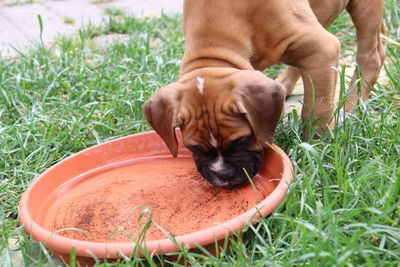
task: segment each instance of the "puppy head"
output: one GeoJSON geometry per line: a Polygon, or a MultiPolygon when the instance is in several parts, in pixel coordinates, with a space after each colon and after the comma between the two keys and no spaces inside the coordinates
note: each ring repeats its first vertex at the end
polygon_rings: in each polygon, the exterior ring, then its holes
{"type": "Polygon", "coordinates": [[[184,77],[179,81],[162,88],[144,104],[143,109],[146,119],[153,128],[163,139],[174,157],[176,157],[178,144],[176,138],[174,128],[180,126],[184,145],[191,151],[198,170],[207,181],[216,186],[228,188],[248,182],[247,173],[251,178],[259,171],[263,157],[263,147],[265,143],[272,143],[275,130],[283,109],[285,90],[281,84],[268,78],[258,71],[249,71],[215,70],[184,77]]]}

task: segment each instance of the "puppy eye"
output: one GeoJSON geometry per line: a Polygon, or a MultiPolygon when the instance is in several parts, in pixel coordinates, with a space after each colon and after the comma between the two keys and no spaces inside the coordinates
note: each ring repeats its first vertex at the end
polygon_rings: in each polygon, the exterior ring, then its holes
{"type": "Polygon", "coordinates": [[[189,146],[188,149],[193,153],[205,153],[204,149],[199,145],[195,145],[193,146],[189,146]]]}
{"type": "Polygon", "coordinates": [[[246,149],[246,147],[252,139],[252,135],[247,135],[249,136],[244,136],[234,140],[228,143],[227,149],[226,152],[230,153],[234,153],[240,151],[238,150],[246,149]]]}
{"type": "Polygon", "coordinates": [[[193,146],[189,146],[188,149],[194,154],[200,155],[201,156],[205,159],[210,159],[214,158],[218,156],[218,150],[214,148],[207,149],[199,145],[195,145],[193,146]]]}
{"type": "Polygon", "coordinates": [[[251,140],[252,139],[252,135],[247,135],[249,136],[244,136],[234,140],[229,143],[229,147],[233,146],[238,147],[246,146],[251,140]]]}

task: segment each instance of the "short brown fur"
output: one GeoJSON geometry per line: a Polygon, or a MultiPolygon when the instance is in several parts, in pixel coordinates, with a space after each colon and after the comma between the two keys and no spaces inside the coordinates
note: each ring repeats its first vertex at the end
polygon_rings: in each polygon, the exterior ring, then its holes
{"type": "MultiPolygon", "coordinates": [[[[147,120],[168,145],[172,154],[176,156],[177,147],[173,127],[181,126],[184,144],[188,146],[199,145],[206,150],[212,146],[210,142],[211,137],[216,138],[221,149],[232,140],[253,133],[255,137],[254,142],[248,144],[248,150],[260,151],[265,142],[272,142],[275,129],[281,114],[285,95],[290,95],[298,78],[302,77],[304,85],[304,106],[302,110],[302,119],[308,121],[314,118],[321,122],[319,133],[333,126],[332,116],[334,109],[335,87],[337,75],[334,69],[338,64],[340,44],[336,37],[324,30],[345,8],[350,14],[356,28],[358,45],[357,60],[365,81],[362,86],[360,94],[363,100],[368,99],[370,91],[376,81],[385,57],[385,53],[380,35],[384,27],[382,19],[384,0],[281,0],[277,1],[255,0],[188,0],[184,1],[183,24],[185,39],[185,50],[180,69],[180,76],[178,81],[163,88],[146,102],[143,109],[147,120]],[[259,72],[279,62],[284,63],[290,67],[274,81],[259,72]],[[198,79],[204,80],[204,87],[200,91],[198,79]]],[[[355,89],[345,104],[346,111],[352,111],[359,96],[355,89]]],[[[352,84],[357,79],[354,73],[352,84]]]]}

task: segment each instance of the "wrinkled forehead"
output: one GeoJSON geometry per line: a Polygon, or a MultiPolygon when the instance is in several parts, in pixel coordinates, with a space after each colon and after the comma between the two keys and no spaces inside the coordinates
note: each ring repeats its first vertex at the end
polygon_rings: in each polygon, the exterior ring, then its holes
{"type": "Polygon", "coordinates": [[[245,136],[253,134],[249,125],[243,122],[243,127],[234,127],[236,128],[220,126],[217,131],[206,127],[182,127],[183,138],[183,142],[185,146],[195,146],[199,145],[203,147],[215,147],[224,148],[232,141],[245,136]]]}
{"type": "Polygon", "coordinates": [[[244,115],[236,114],[225,111],[223,107],[224,101],[215,101],[210,99],[209,101],[186,106],[187,114],[181,127],[183,134],[183,141],[186,146],[200,145],[204,147],[216,146],[223,147],[228,143],[238,138],[252,134],[251,128],[247,120],[244,115]]]}
{"type": "Polygon", "coordinates": [[[221,75],[212,77],[199,73],[186,81],[186,87],[181,99],[180,115],[183,122],[181,126],[183,134],[183,141],[186,146],[195,145],[201,145],[207,147],[214,146],[217,142],[219,146],[223,146],[231,141],[243,136],[252,134],[252,130],[245,116],[234,112],[231,106],[235,105],[236,99],[233,93],[233,85],[228,75],[226,76],[221,75]]]}

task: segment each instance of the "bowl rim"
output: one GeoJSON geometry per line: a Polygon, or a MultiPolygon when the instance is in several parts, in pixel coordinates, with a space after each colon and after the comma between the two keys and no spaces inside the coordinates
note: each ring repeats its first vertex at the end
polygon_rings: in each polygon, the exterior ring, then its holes
{"type": "MultiPolygon", "coordinates": [[[[74,154],[62,160],[50,167],[41,174],[37,176],[22,195],[18,208],[20,224],[24,224],[24,230],[36,241],[41,242],[48,248],[57,252],[65,254],[69,254],[72,248],[75,247],[75,252],[77,256],[90,257],[94,254],[99,258],[117,258],[122,253],[129,256],[134,250],[137,243],[133,242],[113,243],[102,243],[78,240],[64,237],[45,229],[36,222],[31,216],[28,209],[28,203],[32,189],[36,186],[40,179],[53,169],[56,168],[66,160],[78,154],[94,150],[106,143],[110,144],[114,142],[119,142],[124,139],[128,139],[136,136],[155,135],[154,130],[142,133],[134,134],[108,141],[89,147],[74,154]]],[[[282,178],[272,193],[254,207],[238,216],[222,223],[202,230],[175,237],[175,241],[179,244],[194,248],[198,246],[204,246],[225,238],[241,230],[249,221],[254,222],[263,217],[269,215],[286,196],[286,192],[293,178],[293,167],[289,158],[285,152],[275,144],[272,144],[273,149],[281,156],[283,167],[282,178]]],[[[147,241],[142,243],[141,247],[149,252],[150,255],[163,254],[180,251],[172,239],[166,238],[164,239],[147,241]]],[[[143,256],[140,250],[139,255],[143,256]]]]}

